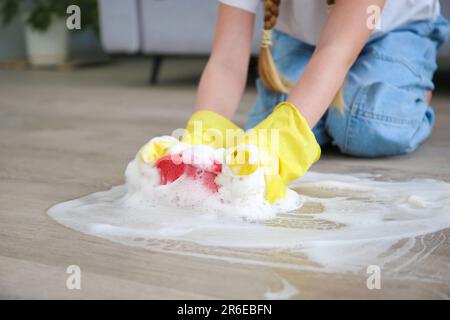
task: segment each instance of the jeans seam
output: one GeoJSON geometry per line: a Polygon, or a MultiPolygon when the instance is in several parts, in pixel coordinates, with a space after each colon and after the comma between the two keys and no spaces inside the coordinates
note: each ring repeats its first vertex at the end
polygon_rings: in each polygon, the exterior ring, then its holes
{"type": "Polygon", "coordinates": [[[380,114],[365,110],[361,110],[357,112],[357,115],[367,119],[384,121],[385,122],[396,124],[407,125],[415,125],[419,122],[416,120],[405,120],[386,115],[382,114],[380,114]]]}
{"type": "Polygon", "coordinates": [[[351,142],[351,133],[350,135],[352,125],[352,121],[355,116],[357,109],[359,100],[362,99],[367,96],[367,94],[363,89],[362,87],[356,95],[355,99],[351,105],[348,114],[348,118],[347,123],[345,127],[345,131],[344,136],[345,137],[344,144],[344,152],[348,152],[349,150],[349,146],[351,142]]]}
{"type": "MultiPolygon", "coordinates": [[[[386,114],[374,112],[370,109],[365,107],[365,102],[367,99],[367,91],[368,85],[359,89],[365,91],[360,95],[359,92],[355,99],[354,104],[358,106],[358,108],[352,108],[352,112],[353,116],[358,116],[366,119],[383,121],[389,123],[403,125],[416,125],[420,122],[417,120],[405,120],[401,118],[391,116],[386,114]]],[[[408,92],[413,92],[413,90],[404,90],[408,92]]]]}
{"type": "Polygon", "coordinates": [[[421,72],[405,59],[390,56],[382,53],[374,49],[373,53],[370,56],[374,58],[393,63],[399,63],[406,67],[408,69],[414,74],[419,77],[423,80],[425,77],[422,72],[421,72]]]}
{"type": "MultiPolygon", "coordinates": [[[[417,125],[418,121],[416,120],[406,120],[388,115],[374,112],[368,109],[364,108],[364,102],[363,104],[364,99],[361,98],[354,102],[357,106],[358,104],[358,108],[355,110],[353,115],[372,120],[376,120],[383,121],[389,123],[403,125],[417,125]]],[[[364,93],[364,97],[368,96],[364,93]]],[[[363,91],[366,88],[362,88],[363,91]]]]}

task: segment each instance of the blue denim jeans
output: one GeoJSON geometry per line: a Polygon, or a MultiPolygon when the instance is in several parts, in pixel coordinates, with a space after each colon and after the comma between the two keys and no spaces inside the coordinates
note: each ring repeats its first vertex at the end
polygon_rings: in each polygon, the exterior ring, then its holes
{"type": "MultiPolygon", "coordinates": [[[[447,41],[450,33],[450,23],[441,17],[434,21],[422,21],[400,27],[380,37],[372,39],[367,43],[347,75],[343,88],[344,100],[346,108],[343,114],[332,106],[313,129],[316,138],[321,146],[331,143],[339,148],[342,153],[357,156],[368,157],[389,156],[407,153],[416,149],[430,134],[434,125],[435,115],[432,107],[426,103],[425,98],[427,92],[434,89],[432,78],[437,67],[436,62],[438,48],[447,41]]],[[[311,57],[315,48],[276,30],[273,34],[273,57],[276,65],[285,78],[294,82],[299,79],[311,57]]],[[[265,88],[258,78],[257,83],[258,96],[255,104],[249,115],[247,129],[251,128],[266,118],[277,104],[288,97],[284,94],[275,93],[265,88]]]]}

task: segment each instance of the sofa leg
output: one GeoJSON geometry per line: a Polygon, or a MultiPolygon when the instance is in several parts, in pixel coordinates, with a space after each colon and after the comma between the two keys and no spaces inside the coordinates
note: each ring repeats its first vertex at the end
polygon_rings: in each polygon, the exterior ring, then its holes
{"type": "Polygon", "coordinates": [[[159,72],[161,67],[163,57],[161,56],[163,55],[157,55],[153,57],[153,62],[150,68],[150,74],[149,81],[151,85],[155,85],[157,83],[158,79],[159,72]]]}

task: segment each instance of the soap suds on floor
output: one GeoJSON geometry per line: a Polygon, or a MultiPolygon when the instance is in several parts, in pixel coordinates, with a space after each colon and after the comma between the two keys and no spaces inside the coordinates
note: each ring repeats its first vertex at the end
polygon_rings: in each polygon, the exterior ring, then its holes
{"type": "Polygon", "coordinates": [[[199,207],[174,207],[169,205],[152,203],[148,206],[129,206],[129,188],[124,185],[56,205],[49,210],[49,215],[59,223],[82,232],[132,246],[139,246],[152,250],[224,260],[234,263],[243,263],[309,271],[336,272],[360,271],[373,264],[383,267],[411,254],[414,238],[445,229],[450,227],[450,183],[428,179],[405,181],[381,181],[376,177],[367,174],[345,175],[310,172],[290,187],[300,193],[305,202],[302,208],[287,212],[279,212],[274,218],[260,221],[249,221],[236,216],[220,215],[205,212],[199,207]],[[281,259],[273,260],[270,255],[275,254],[281,259]]]}
{"type": "Polygon", "coordinates": [[[292,285],[286,280],[282,278],[279,278],[280,282],[282,286],[282,289],[278,291],[273,291],[269,290],[265,293],[264,298],[268,300],[281,300],[288,299],[299,294],[300,293],[298,289],[292,285]]]}
{"type": "MultiPolygon", "coordinates": [[[[207,146],[200,145],[192,147],[181,143],[172,141],[172,145],[169,149],[167,155],[175,162],[197,165],[195,169],[202,175],[202,171],[212,167],[216,164],[221,165],[221,171],[215,178],[216,185],[220,186],[217,192],[212,192],[203,186],[201,179],[196,180],[186,174],[182,175],[174,181],[164,185],[160,185],[160,174],[154,163],[144,161],[140,150],[134,160],[129,163],[125,172],[126,180],[127,195],[122,200],[124,206],[137,209],[143,209],[159,207],[191,209],[205,215],[221,216],[227,218],[233,218],[251,220],[260,220],[272,218],[278,213],[299,209],[303,204],[303,199],[298,193],[288,189],[286,197],[272,204],[268,203],[265,198],[265,182],[264,171],[260,166],[253,174],[240,176],[234,174],[224,161],[226,152],[224,149],[213,149],[207,146]]],[[[157,139],[164,139],[164,137],[158,137],[157,139]]]]}

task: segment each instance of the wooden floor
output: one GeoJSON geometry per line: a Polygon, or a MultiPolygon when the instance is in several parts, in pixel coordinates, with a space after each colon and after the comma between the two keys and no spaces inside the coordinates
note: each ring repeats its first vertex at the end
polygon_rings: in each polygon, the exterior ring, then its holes
{"type": "MultiPolygon", "coordinates": [[[[297,288],[299,293],[293,297],[302,299],[323,298],[448,298],[450,294],[450,283],[399,279],[393,277],[383,278],[382,290],[368,290],[366,286],[366,274],[327,274],[316,272],[289,271],[273,267],[251,266],[164,253],[158,253],[122,245],[67,229],[48,217],[45,211],[53,204],[123,183],[123,173],[125,166],[140,146],[153,136],[170,133],[175,128],[183,127],[194,103],[195,81],[199,69],[197,61],[174,62],[171,67],[164,66],[162,83],[156,87],[150,87],[145,83],[149,62],[135,60],[117,62],[107,66],[68,72],[0,70],[0,298],[157,298],[262,298],[268,290],[275,292],[282,289],[284,279],[297,288]],[[66,268],[70,265],[79,265],[82,272],[82,290],[67,290],[66,285],[66,268]]],[[[441,90],[434,98],[437,114],[436,129],[430,140],[412,155],[386,159],[367,160],[340,156],[334,149],[327,150],[313,170],[328,172],[373,172],[401,178],[428,177],[450,181],[450,96],[445,96],[445,90],[441,90]]],[[[426,274],[450,272],[450,228],[438,234],[445,239],[426,259],[410,266],[426,274]]],[[[242,108],[235,120],[242,124],[245,120],[245,114],[255,97],[255,91],[251,87],[245,95],[242,108]]],[[[432,235],[422,238],[422,246],[427,246],[434,239],[432,235]]],[[[413,249],[419,252],[424,248],[419,246],[413,249]]]]}

